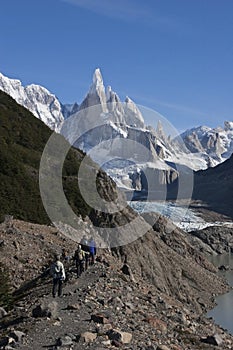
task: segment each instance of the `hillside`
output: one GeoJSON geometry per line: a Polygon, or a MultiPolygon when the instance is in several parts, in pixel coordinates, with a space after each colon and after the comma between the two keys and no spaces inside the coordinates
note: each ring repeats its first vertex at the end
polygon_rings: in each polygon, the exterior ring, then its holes
{"type": "Polygon", "coordinates": [[[233,180],[232,176],[233,166],[233,156],[232,156],[223,163],[213,168],[210,168],[206,170],[196,172],[194,176],[194,189],[192,198],[195,200],[201,200],[208,205],[209,208],[222,214],[224,214],[233,218],[233,180]]]}
{"type": "MultiPolygon", "coordinates": [[[[45,124],[36,118],[26,109],[17,103],[8,95],[0,90],[0,195],[1,199],[0,212],[0,220],[2,221],[5,215],[12,215],[16,218],[47,225],[50,221],[44,209],[41,199],[39,189],[39,169],[42,152],[52,132],[45,124]]],[[[70,149],[66,157],[63,168],[63,188],[70,205],[75,213],[84,217],[90,214],[91,210],[81,196],[77,183],[77,176],[80,163],[84,156],[83,152],[76,149],[70,149]]],[[[57,135],[57,144],[61,144],[61,147],[67,147],[67,143],[62,136],[57,135]]],[[[97,177],[98,184],[98,177],[107,180],[106,174],[100,171],[97,177]]],[[[96,170],[96,165],[89,159],[89,166],[96,170]]],[[[110,179],[108,180],[114,186],[110,179]]]]}

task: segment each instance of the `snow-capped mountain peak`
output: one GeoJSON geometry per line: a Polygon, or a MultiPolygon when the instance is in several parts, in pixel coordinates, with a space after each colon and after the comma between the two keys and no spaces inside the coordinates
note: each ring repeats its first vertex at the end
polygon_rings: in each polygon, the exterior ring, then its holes
{"type": "Polygon", "coordinates": [[[39,85],[33,84],[24,87],[20,80],[15,79],[11,79],[7,77],[0,73],[0,89],[8,94],[17,101],[16,102],[22,105],[31,111],[37,118],[41,120],[53,130],[59,130],[60,127],[64,119],[62,112],[62,107],[60,103],[54,94],[50,93],[47,89],[39,85]]]}
{"type": "Polygon", "coordinates": [[[233,133],[233,122],[227,121],[225,121],[224,124],[224,130],[227,131],[232,131],[233,133]]]}
{"type": "Polygon", "coordinates": [[[197,156],[204,161],[203,166],[195,169],[196,170],[204,169],[210,166],[214,166],[220,163],[229,158],[233,151],[233,122],[229,121],[224,121],[224,128],[220,127],[215,128],[211,128],[206,126],[201,126],[187,130],[181,136],[188,150],[193,153],[195,157],[197,156]]]}
{"type": "Polygon", "coordinates": [[[93,76],[93,86],[98,87],[100,86],[101,87],[105,86],[103,84],[103,78],[101,73],[100,68],[97,68],[94,73],[93,76]]]}
{"type": "Polygon", "coordinates": [[[107,113],[106,98],[105,88],[103,82],[103,80],[101,72],[99,68],[97,68],[94,73],[93,76],[93,81],[91,86],[90,87],[89,91],[80,106],[79,110],[85,109],[92,106],[98,106],[98,109],[101,109],[101,112],[106,113],[107,113]]]}

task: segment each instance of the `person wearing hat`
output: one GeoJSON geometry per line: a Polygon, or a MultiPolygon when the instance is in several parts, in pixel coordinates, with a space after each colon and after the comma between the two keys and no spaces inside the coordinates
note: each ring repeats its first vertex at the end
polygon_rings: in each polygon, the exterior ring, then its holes
{"type": "Polygon", "coordinates": [[[50,272],[53,278],[53,283],[52,294],[55,298],[58,291],[58,296],[62,296],[62,286],[65,279],[66,278],[64,266],[62,262],[60,260],[60,256],[58,253],[55,257],[55,260],[53,264],[51,265],[50,272]]]}

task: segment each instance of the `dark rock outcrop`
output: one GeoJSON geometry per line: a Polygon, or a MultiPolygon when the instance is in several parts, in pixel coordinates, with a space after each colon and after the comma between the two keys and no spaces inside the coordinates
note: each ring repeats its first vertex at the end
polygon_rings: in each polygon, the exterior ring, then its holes
{"type": "Polygon", "coordinates": [[[201,200],[208,205],[209,208],[218,212],[224,214],[233,218],[233,180],[232,176],[233,162],[233,156],[232,156],[223,163],[213,168],[210,168],[206,170],[196,172],[194,178],[194,188],[192,198],[195,200],[201,200]]]}

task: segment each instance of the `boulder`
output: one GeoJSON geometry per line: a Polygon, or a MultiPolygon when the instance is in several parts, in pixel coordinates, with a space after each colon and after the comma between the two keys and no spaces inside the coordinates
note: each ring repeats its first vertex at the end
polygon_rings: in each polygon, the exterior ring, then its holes
{"type": "Polygon", "coordinates": [[[7,314],[6,310],[2,307],[0,307],[0,319],[6,316],[7,314]]]}
{"type": "Polygon", "coordinates": [[[144,321],[148,323],[154,328],[164,333],[166,333],[167,329],[167,326],[165,322],[161,321],[161,320],[154,317],[147,317],[147,318],[142,321],[144,321]]]}
{"type": "Polygon", "coordinates": [[[215,334],[211,336],[207,336],[206,338],[202,338],[201,341],[204,343],[212,345],[219,346],[223,343],[223,341],[222,337],[218,334],[215,334]]]}
{"type": "Polygon", "coordinates": [[[169,348],[165,345],[158,345],[156,350],[170,350],[170,348],[169,348]]]}
{"type": "Polygon", "coordinates": [[[100,314],[95,314],[91,315],[91,320],[95,322],[96,323],[104,324],[108,324],[109,322],[109,320],[104,316],[106,315],[100,314]]]}
{"type": "Polygon", "coordinates": [[[124,274],[130,277],[131,281],[134,282],[135,282],[135,278],[134,277],[131,269],[129,265],[125,263],[122,267],[121,270],[123,273],[124,274]]]}
{"type": "Polygon", "coordinates": [[[88,332],[84,332],[83,334],[82,332],[80,339],[86,343],[88,343],[92,342],[97,338],[97,334],[96,333],[88,332]]]}
{"type": "Polygon", "coordinates": [[[54,301],[48,304],[42,303],[36,306],[32,311],[32,316],[36,318],[44,318],[42,317],[56,318],[57,316],[57,309],[58,305],[57,302],[54,301]]]}
{"type": "Polygon", "coordinates": [[[79,310],[80,309],[80,305],[78,304],[71,304],[67,306],[67,310],[79,310]]]}
{"type": "Polygon", "coordinates": [[[117,329],[111,329],[111,330],[107,332],[107,334],[110,340],[116,341],[121,343],[126,344],[130,343],[132,339],[132,334],[127,332],[122,332],[121,330],[117,329]]]}
{"type": "Polygon", "coordinates": [[[18,331],[14,331],[10,333],[9,336],[15,340],[17,342],[21,342],[23,337],[27,336],[26,335],[24,332],[18,331]]]}
{"type": "Polygon", "coordinates": [[[67,335],[66,335],[62,337],[60,337],[57,341],[57,345],[62,347],[64,346],[68,346],[73,345],[73,341],[71,337],[67,335]]]}

